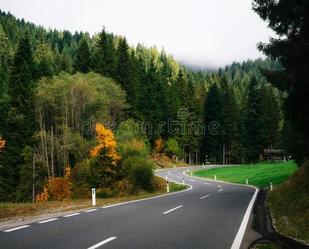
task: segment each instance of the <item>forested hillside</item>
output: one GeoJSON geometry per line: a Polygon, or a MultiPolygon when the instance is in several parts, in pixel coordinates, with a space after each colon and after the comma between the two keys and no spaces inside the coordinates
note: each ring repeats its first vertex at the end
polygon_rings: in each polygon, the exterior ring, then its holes
{"type": "Polygon", "coordinates": [[[87,33],[49,30],[16,18],[10,14],[1,12],[0,17],[0,158],[0,200],[26,201],[37,198],[44,199],[47,191],[56,198],[60,196],[50,190],[51,186],[60,185],[67,190],[64,196],[71,195],[80,196],[94,186],[98,187],[105,196],[114,191],[134,191],[136,187],[144,189],[155,188],[157,184],[153,178],[151,155],[164,153],[174,160],[178,159],[188,163],[205,162],[206,154],[209,161],[216,163],[226,163],[257,162],[264,148],[281,147],[281,136],[284,126],[282,115],[282,99],[285,94],[269,84],[260,72],[260,69],[280,70],[280,65],[268,59],[235,63],[215,73],[194,72],[177,63],[173,57],[155,47],[147,48],[142,45],[130,46],[125,37],[109,33],[104,28],[97,34],[91,36],[87,33]]]}

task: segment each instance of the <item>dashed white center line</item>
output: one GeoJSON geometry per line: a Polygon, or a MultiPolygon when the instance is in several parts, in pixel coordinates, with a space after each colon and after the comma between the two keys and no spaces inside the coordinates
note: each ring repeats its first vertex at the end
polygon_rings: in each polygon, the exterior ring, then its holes
{"type": "Polygon", "coordinates": [[[221,185],[217,185],[217,187],[222,188],[222,186],[221,185]]]}
{"type": "Polygon", "coordinates": [[[99,209],[92,209],[84,211],[86,213],[97,211],[99,209]]]}
{"type": "Polygon", "coordinates": [[[25,226],[21,226],[6,230],[2,231],[5,232],[10,232],[25,228],[30,227],[30,225],[23,225],[25,226]]]}
{"type": "Polygon", "coordinates": [[[51,218],[53,219],[44,220],[36,223],[42,224],[50,222],[57,220],[59,219],[57,218],[51,218]]]}
{"type": "Polygon", "coordinates": [[[168,210],[164,212],[163,213],[163,214],[167,214],[178,209],[183,207],[183,205],[179,205],[181,206],[178,206],[172,209],[168,210]]]}
{"type": "Polygon", "coordinates": [[[202,183],[206,185],[211,185],[211,183],[202,183]]]}
{"type": "Polygon", "coordinates": [[[220,190],[217,191],[220,192],[224,189],[220,189],[220,190]]]}
{"type": "Polygon", "coordinates": [[[203,199],[209,197],[211,195],[208,194],[208,195],[203,196],[199,199],[203,199]]]}
{"type": "Polygon", "coordinates": [[[81,213],[71,213],[73,214],[69,214],[62,217],[65,217],[66,218],[78,215],[81,213]]]}
{"type": "Polygon", "coordinates": [[[111,237],[109,238],[104,240],[88,248],[89,249],[95,249],[99,247],[112,241],[113,240],[114,240],[118,237],[111,237]]]}

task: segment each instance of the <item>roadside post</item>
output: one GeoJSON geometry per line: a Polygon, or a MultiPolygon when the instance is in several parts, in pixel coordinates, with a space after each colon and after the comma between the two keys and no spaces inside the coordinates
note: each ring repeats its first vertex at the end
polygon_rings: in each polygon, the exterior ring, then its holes
{"type": "Polygon", "coordinates": [[[217,180],[217,176],[215,175],[214,174],[214,179],[217,180]]]}
{"type": "Polygon", "coordinates": [[[96,192],[95,188],[92,188],[92,206],[96,206],[96,192]]]}
{"type": "Polygon", "coordinates": [[[271,180],[270,183],[270,191],[273,191],[273,184],[271,180]]]}
{"type": "Polygon", "coordinates": [[[166,182],[168,180],[168,176],[166,174],[165,180],[166,178],[166,182]]]}
{"type": "Polygon", "coordinates": [[[246,183],[248,186],[248,177],[246,177],[246,183]]]}
{"type": "Polygon", "coordinates": [[[167,179],[166,185],[167,189],[167,193],[169,193],[170,192],[169,187],[169,183],[167,179]]]}
{"type": "Polygon", "coordinates": [[[182,185],[185,185],[185,181],[183,177],[182,180],[182,185]]]}

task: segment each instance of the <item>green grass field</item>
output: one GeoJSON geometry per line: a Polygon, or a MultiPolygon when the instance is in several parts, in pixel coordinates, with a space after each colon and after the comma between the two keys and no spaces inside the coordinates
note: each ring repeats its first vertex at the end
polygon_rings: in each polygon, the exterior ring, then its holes
{"type": "Polygon", "coordinates": [[[269,186],[270,181],[272,181],[273,185],[277,185],[283,182],[297,170],[297,165],[292,161],[282,163],[269,163],[265,162],[252,165],[244,165],[233,167],[228,167],[212,169],[206,169],[194,171],[193,175],[206,178],[213,179],[216,174],[218,180],[236,183],[245,184],[246,182],[246,178],[247,176],[250,184],[259,187],[264,187],[269,186]]]}

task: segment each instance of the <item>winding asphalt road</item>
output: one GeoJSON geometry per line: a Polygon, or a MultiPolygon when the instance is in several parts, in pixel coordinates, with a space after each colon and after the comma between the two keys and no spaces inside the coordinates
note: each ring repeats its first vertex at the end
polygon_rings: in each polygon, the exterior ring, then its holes
{"type": "Polygon", "coordinates": [[[168,177],[169,181],[185,182],[191,187],[179,193],[174,193],[167,196],[103,207],[98,207],[84,211],[8,229],[0,232],[0,249],[93,249],[97,248],[108,249],[166,249],[238,249],[246,226],[248,216],[256,194],[254,189],[249,187],[199,179],[184,175],[186,168],[177,168],[155,172],[162,177],[168,177]]]}

